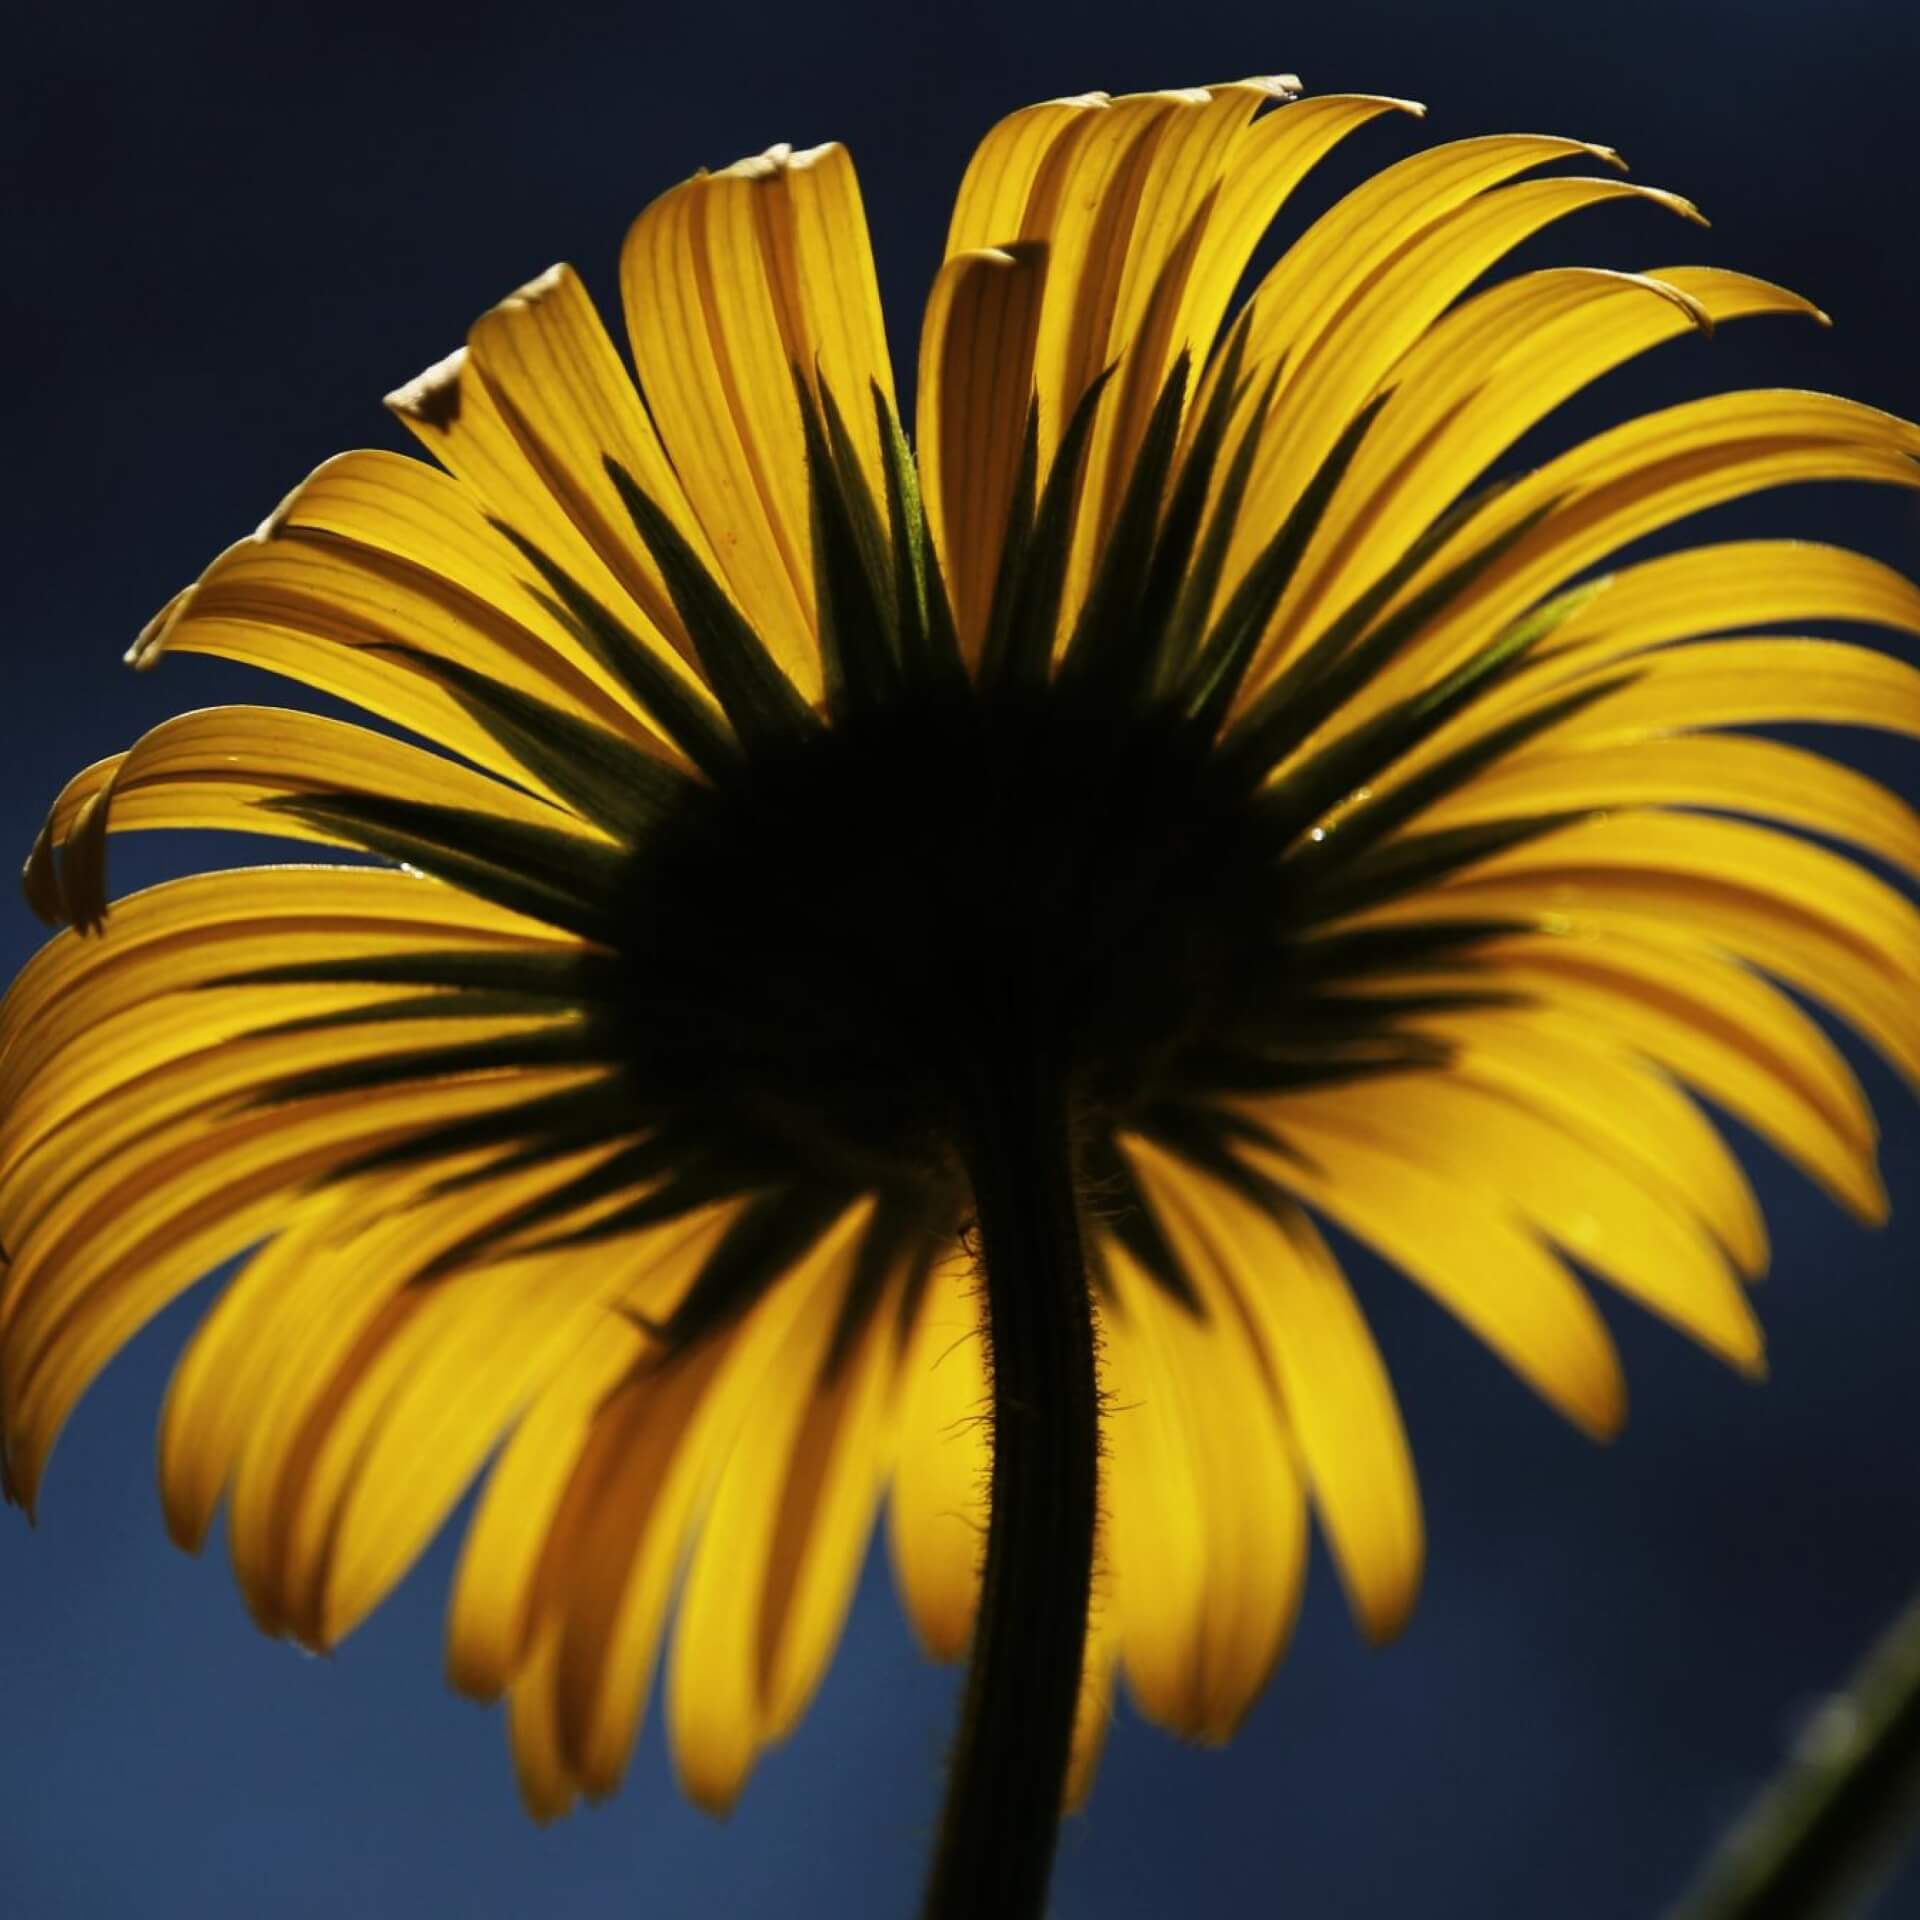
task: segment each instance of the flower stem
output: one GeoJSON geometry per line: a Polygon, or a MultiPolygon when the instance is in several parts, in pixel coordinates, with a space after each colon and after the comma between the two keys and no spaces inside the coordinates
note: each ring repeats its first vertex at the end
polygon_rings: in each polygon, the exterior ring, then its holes
{"type": "Polygon", "coordinates": [[[1672,1920],[1802,1920],[1860,1912],[1920,1826],[1920,1594],[1916,1596],[1867,1658],[1845,1692],[1833,1698],[1814,1716],[1785,1769],[1722,1842],[1672,1920]]]}
{"type": "Polygon", "coordinates": [[[1092,1577],[1099,1436],[1094,1321],[1080,1227],[1064,1092],[1055,1076],[1019,1069],[983,1074],[966,1152],[976,1211],[992,1378],[991,1506],[981,1594],[965,1700],[923,1920],[1037,1920],[1043,1911],[1061,1813],[1079,1692],[1092,1577]]]}

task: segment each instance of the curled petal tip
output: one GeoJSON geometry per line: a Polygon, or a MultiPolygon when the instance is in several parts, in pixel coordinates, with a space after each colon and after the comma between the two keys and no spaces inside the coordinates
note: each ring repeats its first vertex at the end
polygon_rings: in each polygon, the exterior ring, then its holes
{"type": "Polygon", "coordinates": [[[449,354],[400,387],[385,396],[384,403],[391,411],[407,419],[440,429],[448,428],[459,416],[461,383],[468,352],[462,347],[449,354]]]}
{"type": "Polygon", "coordinates": [[[1624,174],[1630,171],[1629,164],[1619,150],[1608,145],[1596,143],[1586,143],[1588,151],[1603,163],[1624,174]]]}
{"type": "Polygon", "coordinates": [[[170,633],[177,620],[185,611],[195,590],[195,585],[189,585],[170,598],[144,625],[123,657],[127,664],[141,670],[151,667],[164,649],[170,633]]]}
{"type": "MultiPolygon", "coordinates": [[[[567,263],[559,262],[531,278],[498,303],[496,310],[525,308],[539,305],[565,284],[573,271],[567,263]]],[[[412,388],[429,379],[440,369],[435,367],[408,385],[412,388]]],[[[398,411],[407,411],[397,405],[398,394],[388,396],[386,404],[398,411]]],[[[402,388],[399,392],[404,393],[410,389],[402,388]]],[[[440,368],[448,364],[443,361],[440,368]]]]}

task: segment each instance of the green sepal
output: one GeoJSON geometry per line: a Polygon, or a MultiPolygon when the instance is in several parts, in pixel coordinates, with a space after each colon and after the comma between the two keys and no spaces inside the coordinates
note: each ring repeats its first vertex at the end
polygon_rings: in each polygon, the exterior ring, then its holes
{"type": "Polygon", "coordinates": [[[348,954],[236,971],[203,981],[203,988],[305,984],[366,984],[509,992],[556,1001],[581,1001],[612,994],[619,981],[618,963],[602,950],[567,947],[496,948],[459,947],[396,953],[348,954]]]}
{"type": "Polygon", "coordinates": [[[1572,809],[1404,836],[1371,851],[1296,895],[1293,908],[1303,924],[1332,920],[1426,888],[1476,864],[1589,818],[1589,810],[1572,809]]]}
{"type": "Polygon", "coordinates": [[[610,943],[617,930],[608,912],[624,875],[625,851],[570,833],[509,819],[488,812],[370,794],[286,795],[260,803],[265,811],[282,811],[348,840],[370,852],[413,866],[488,901],[595,941],[610,943]]]}
{"type": "Polygon", "coordinates": [[[419,993],[321,1013],[299,1016],[248,1030],[246,1038],[261,1038],[427,1019],[451,1020],[551,1016],[568,1009],[548,997],[505,990],[472,989],[419,993]]]}
{"type": "Polygon", "coordinates": [[[1183,1060],[1184,1078],[1193,1086],[1214,1097],[1254,1096],[1318,1089],[1404,1073],[1436,1070],[1452,1059],[1454,1050],[1445,1042],[1423,1035],[1387,1033],[1348,1043],[1344,1049],[1315,1044],[1302,1045],[1298,1050],[1275,1049],[1262,1053],[1225,1048],[1192,1055],[1183,1060]]]}
{"type": "Polygon", "coordinates": [[[263,1108],[340,1094],[392,1088],[413,1082],[427,1082],[474,1074],[564,1066],[604,1064],[604,1038],[586,1021],[575,1020],[530,1031],[429,1048],[409,1049],[358,1061],[343,1061],[266,1081],[253,1091],[248,1104],[263,1108]]]}
{"type": "Polygon", "coordinates": [[[877,1310],[888,1285],[922,1231],[918,1212],[901,1201],[883,1195],[877,1199],[853,1261],[819,1373],[822,1389],[835,1385],[859,1338],[877,1310]]]}
{"type": "Polygon", "coordinates": [[[806,1255],[851,1202],[851,1194],[798,1185],[764,1193],[749,1201],[709,1254],[688,1291],[665,1321],[646,1323],[672,1358],[737,1321],[806,1255]]]}
{"type": "MultiPolygon", "coordinates": [[[[1381,394],[1354,417],[1303,490],[1277,532],[1258,555],[1201,646],[1184,693],[1184,705],[1205,738],[1215,735],[1230,709],[1267,627],[1354,456],[1388,396],[1381,394]]],[[[1276,368],[1260,403],[1260,411],[1244,438],[1230,478],[1230,495],[1222,500],[1215,519],[1239,512],[1278,375],[1276,368]]],[[[1204,619],[1212,588],[1206,602],[1197,602],[1199,618],[1204,619]]],[[[1220,562],[1207,557],[1217,581],[1220,562]]],[[[1238,734],[1228,736],[1229,751],[1238,734]]]]}
{"type": "MultiPolygon", "coordinates": [[[[1284,848],[1320,820],[1327,811],[1426,742],[1524,664],[1532,647],[1593,597],[1598,588],[1582,588],[1561,597],[1516,622],[1458,668],[1331,741],[1257,797],[1256,811],[1275,848],[1284,848]]],[[[1483,760],[1468,759],[1455,779],[1464,779],[1499,755],[1483,760]]],[[[1542,721],[1523,730],[1513,741],[1517,744],[1552,721],[1542,721]]],[[[1322,840],[1307,851],[1321,857],[1333,843],[1322,840]]],[[[1576,698],[1572,711],[1599,695],[1576,698]]]]}
{"type": "Polygon", "coordinates": [[[1195,1318],[1206,1318],[1204,1305],[1126,1154],[1110,1131],[1101,1130],[1086,1142],[1082,1151],[1083,1195],[1090,1220],[1112,1235],[1155,1285],[1195,1318]]]}
{"type": "Polygon", "coordinates": [[[807,455],[817,618],[828,707],[838,718],[882,710],[899,683],[898,664],[891,627],[895,609],[886,585],[884,550],[872,502],[831,395],[823,392],[826,419],[802,370],[793,369],[807,455]]]}
{"type": "MultiPolygon", "coordinates": [[[[1171,579],[1162,585],[1163,606],[1156,611],[1148,586],[1155,580],[1157,551],[1164,539],[1178,543],[1180,531],[1161,523],[1190,376],[1190,356],[1183,348],[1164,381],[1131,466],[1126,487],[1060,664],[1059,681],[1078,696],[1104,705],[1125,704],[1144,706],[1152,690],[1153,663],[1160,647],[1162,622],[1171,603],[1171,579]]],[[[1185,541],[1190,546],[1199,513],[1183,516],[1185,541]]],[[[1187,553],[1180,553],[1171,577],[1184,570],[1187,553]]]]}
{"type": "Polygon", "coordinates": [[[1394,832],[1519,749],[1590,706],[1642,678],[1638,672],[1626,672],[1573,691],[1504,722],[1445,755],[1411,779],[1353,809],[1309,849],[1299,849],[1293,858],[1309,860],[1314,865],[1343,863],[1372,848],[1394,832]]]}
{"type": "MultiPolygon", "coordinates": [[[[1087,447],[1099,401],[1114,370],[1111,364],[1090,382],[1063,433],[1031,520],[1031,532],[1022,541],[1019,567],[1010,574],[1004,563],[995,598],[995,622],[982,656],[981,685],[1001,684],[1030,689],[1044,686],[1050,674],[1087,447]],[[998,618],[1003,596],[1007,607],[1003,624],[998,618]]],[[[1037,438],[1037,412],[1030,415],[1029,434],[1037,438]]]]}
{"type": "MultiPolygon", "coordinates": [[[[623,1146],[603,1160],[505,1212],[486,1219],[442,1252],[419,1275],[428,1281],[489,1256],[512,1257],[573,1243],[571,1235],[529,1243],[525,1235],[579,1210],[659,1179],[666,1156],[657,1138],[651,1136],[623,1146]]],[[[469,1176],[440,1184],[439,1192],[469,1189],[484,1191],[488,1181],[555,1156],[522,1149],[469,1176]]]]}
{"type": "Polygon", "coordinates": [[[619,683],[695,766],[716,780],[739,766],[739,750],[720,712],[659,659],[655,652],[545,552],[506,522],[495,517],[490,524],[518,550],[545,582],[548,591],[533,590],[540,603],[619,683]]]}
{"type": "MultiPolygon", "coordinates": [[[[616,1137],[632,1127],[634,1118],[621,1076],[612,1070],[601,1081],[536,1097],[517,1105],[430,1126],[344,1162],[327,1177],[332,1182],[428,1164],[491,1148],[514,1149],[513,1159],[524,1152],[538,1158],[554,1157],[616,1137]]],[[[504,1164],[496,1157],[471,1173],[444,1178],[434,1183],[434,1191],[449,1191],[494,1179],[504,1164]]]]}
{"type": "Polygon", "coordinates": [[[586,820],[631,844],[664,817],[687,791],[687,777],[661,759],[603,727],[458,663],[436,658],[430,664],[435,675],[480,725],[545,787],[586,820]]]}
{"type": "Polygon", "coordinates": [[[1456,973],[1473,969],[1475,949],[1529,932],[1529,922],[1488,917],[1409,922],[1311,936],[1292,942],[1287,950],[1290,975],[1295,981],[1333,981],[1404,972],[1441,971],[1456,973]]]}
{"type": "Polygon", "coordinates": [[[1011,650],[1014,621],[1028,564],[1028,551],[1035,535],[1039,453],[1039,409],[1037,395],[1030,398],[1023,431],[1021,456],[1016,472],[997,563],[995,584],[982,643],[982,681],[1000,674],[1011,650]]]}
{"type": "Polygon", "coordinates": [[[604,465],[639,534],[659,568],[706,677],[741,742],[748,751],[807,739],[819,729],[818,719],[725,590],[694,553],[672,520],[643,492],[618,460],[608,455],[604,465]]]}
{"type": "MultiPolygon", "coordinates": [[[[1251,788],[1345,706],[1426,627],[1556,509],[1557,501],[1542,505],[1479,546],[1376,627],[1374,619],[1463,522],[1462,514],[1450,515],[1432,529],[1285,668],[1223,742],[1218,762],[1223,780],[1251,788]]],[[[1492,496],[1484,495],[1467,507],[1476,512],[1492,496]]]]}
{"type": "MultiPolygon", "coordinates": [[[[1203,592],[1201,622],[1217,582],[1251,465],[1237,457],[1250,448],[1239,448],[1227,482],[1240,473],[1239,491],[1229,498],[1227,487],[1211,520],[1205,512],[1227,432],[1247,393],[1241,377],[1248,331],[1245,311],[1233,331],[1214,375],[1214,388],[1169,492],[1141,602],[1140,625],[1151,638],[1151,650],[1141,677],[1144,697],[1151,702],[1177,683],[1189,666],[1197,637],[1188,610],[1192,595],[1203,592]],[[1212,568],[1212,584],[1204,584],[1198,577],[1207,566],[1212,568]]],[[[1247,440],[1257,440],[1265,409],[1259,409],[1250,423],[1247,440]]]]}

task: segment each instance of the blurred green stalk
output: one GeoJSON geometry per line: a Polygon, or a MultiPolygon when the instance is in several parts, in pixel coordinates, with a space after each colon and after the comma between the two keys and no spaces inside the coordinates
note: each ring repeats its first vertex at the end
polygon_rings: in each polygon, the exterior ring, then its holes
{"type": "Polygon", "coordinates": [[[1715,1849],[1692,1889],[1671,1912],[1668,1920],[1838,1920],[1861,1913],[1897,1862],[1920,1819],[1920,1594],[1915,1597],[1870,1653],[1846,1690],[1824,1703],[1811,1717],[1781,1772],[1715,1849]]]}

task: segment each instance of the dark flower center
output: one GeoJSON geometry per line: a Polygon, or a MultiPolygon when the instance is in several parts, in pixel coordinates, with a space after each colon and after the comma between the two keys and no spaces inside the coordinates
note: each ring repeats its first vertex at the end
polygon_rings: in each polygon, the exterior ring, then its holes
{"type": "Polygon", "coordinates": [[[640,1104],[771,1159],[906,1174],[945,1166],[970,1084],[1011,1047],[1043,1050],[1089,1115],[1109,1122],[1203,1088],[1209,1063],[1237,1039],[1300,1037],[1302,1011],[1286,985],[1273,864],[1252,832],[1248,808],[1218,791],[1191,731],[1159,716],[1100,722],[1054,690],[924,690],[884,711],[826,727],[757,758],[724,786],[695,786],[634,854],[616,913],[625,989],[608,1010],[640,1104]]]}

